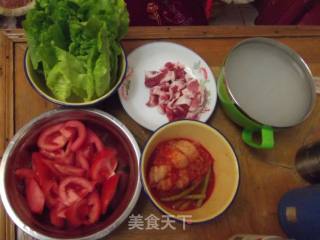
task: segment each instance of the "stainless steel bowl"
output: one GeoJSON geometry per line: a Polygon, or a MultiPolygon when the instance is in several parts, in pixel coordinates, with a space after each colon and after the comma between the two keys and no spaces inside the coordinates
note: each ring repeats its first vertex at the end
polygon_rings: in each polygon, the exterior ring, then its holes
{"type": "Polygon", "coordinates": [[[139,173],[139,166],[140,152],[139,147],[135,139],[128,129],[122,123],[112,116],[99,110],[87,109],[57,109],[45,113],[37,117],[20,129],[10,142],[4,153],[0,168],[0,192],[3,204],[8,214],[14,223],[21,229],[28,234],[39,239],[75,239],[79,240],[90,239],[98,239],[110,233],[122,223],[128,217],[135,205],[140,195],[141,187],[139,173]],[[50,125],[65,121],[71,119],[75,119],[83,121],[84,123],[99,134],[106,135],[107,138],[111,138],[123,146],[124,151],[128,155],[129,165],[129,179],[126,192],[115,210],[105,219],[94,225],[76,229],[61,230],[56,228],[39,216],[32,215],[29,210],[22,192],[21,186],[14,174],[15,169],[28,166],[30,165],[31,153],[35,148],[35,143],[38,136],[42,130],[50,125]]]}

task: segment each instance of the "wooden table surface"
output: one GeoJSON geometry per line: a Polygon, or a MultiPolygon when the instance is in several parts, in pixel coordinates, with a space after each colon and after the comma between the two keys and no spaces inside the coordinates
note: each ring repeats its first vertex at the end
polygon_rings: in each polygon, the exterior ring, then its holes
{"type": "MultiPolygon", "coordinates": [[[[231,122],[222,111],[219,103],[208,123],[221,131],[233,145],[240,162],[241,174],[240,190],[232,206],[217,220],[202,224],[187,226],[185,232],[180,224],[175,223],[176,230],[128,230],[128,222],[123,223],[119,228],[112,233],[112,240],[137,239],[186,239],[206,239],[223,240],[237,233],[251,233],[284,236],[277,219],[277,205],[282,195],[289,190],[306,185],[293,168],[294,157],[296,152],[305,142],[317,137],[313,132],[320,121],[320,102],[318,97],[315,109],[310,117],[302,125],[276,133],[276,146],[273,150],[264,151],[251,149],[242,142],[240,135],[241,129],[231,122]]],[[[272,37],[286,44],[295,50],[305,59],[314,75],[320,76],[320,27],[314,27],[184,27],[170,28],[165,27],[161,28],[131,28],[128,35],[123,44],[127,54],[135,48],[149,41],[166,40],[176,42],[194,50],[204,58],[216,74],[224,59],[232,47],[244,38],[257,36],[272,37]]],[[[2,154],[8,142],[15,132],[34,117],[50,109],[57,107],[40,97],[30,86],[25,78],[23,66],[23,58],[24,52],[27,47],[23,31],[19,30],[1,32],[0,64],[0,154],[2,154]]],[[[96,107],[104,110],[114,115],[132,131],[141,147],[152,133],[133,121],[124,111],[120,104],[118,97],[114,96],[96,107]]],[[[6,215],[4,210],[0,204],[0,239],[12,240],[17,238],[22,239],[28,239],[28,237],[16,231],[14,226],[6,215]]],[[[145,218],[151,214],[161,218],[161,213],[148,201],[146,195],[142,194],[133,212],[135,215],[142,214],[145,218]]]]}

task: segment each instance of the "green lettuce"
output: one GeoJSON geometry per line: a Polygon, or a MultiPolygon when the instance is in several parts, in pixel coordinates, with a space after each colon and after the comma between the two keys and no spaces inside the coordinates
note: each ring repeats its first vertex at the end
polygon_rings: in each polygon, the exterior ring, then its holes
{"type": "Polygon", "coordinates": [[[58,99],[64,101],[89,101],[103,95],[107,92],[116,84],[118,69],[118,58],[121,53],[120,40],[124,37],[128,30],[129,21],[128,12],[124,0],[37,0],[35,8],[27,13],[26,20],[22,23],[26,32],[32,65],[34,69],[45,76],[46,84],[54,96],[58,99]]]}

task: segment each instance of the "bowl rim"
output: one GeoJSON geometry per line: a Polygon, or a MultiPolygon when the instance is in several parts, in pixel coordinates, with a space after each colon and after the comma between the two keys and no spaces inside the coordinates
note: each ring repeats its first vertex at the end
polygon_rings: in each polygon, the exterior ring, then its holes
{"type": "Polygon", "coordinates": [[[17,132],[8,144],[2,158],[0,165],[0,196],[4,207],[11,220],[22,230],[29,235],[38,239],[51,240],[57,240],[58,238],[47,236],[34,230],[23,222],[13,209],[6,193],[5,183],[6,167],[10,155],[14,149],[15,142],[20,141],[22,136],[24,136],[33,126],[38,121],[60,113],[65,113],[77,111],[92,113],[109,120],[114,125],[122,131],[126,137],[128,137],[134,151],[136,157],[137,171],[137,182],[135,186],[135,189],[127,207],[113,223],[98,232],[83,237],[71,238],[60,238],[63,240],[84,240],[99,239],[109,234],[124,222],[128,217],[134,208],[140,196],[142,186],[139,173],[141,152],[138,144],[130,130],[121,122],[113,116],[100,110],[94,109],[54,109],[41,114],[34,118],[21,128],[17,132]]]}
{"type": "Polygon", "coordinates": [[[43,91],[36,85],[32,79],[29,69],[27,65],[28,57],[30,62],[31,60],[29,50],[29,48],[26,49],[24,55],[24,72],[27,80],[34,90],[43,98],[55,104],[71,107],[81,107],[90,106],[98,103],[106,99],[116,93],[119,87],[120,87],[126,76],[127,71],[128,67],[128,61],[123,47],[120,43],[121,52],[120,57],[125,60],[123,61],[124,65],[120,75],[117,83],[106,93],[102,96],[98,98],[92,100],[88,102],[78,102],[80,103],[72,102],[66,102],[62,101],[50,96],[43,91]]]}
{"type": "Polygon", "coordinates": [[[241,180],[241,171],[240,162],[235,150],[235,149],[229,140],[225,136],[223,133],[216,128],[206,123],[197,120],[183,119],[181,120],[177,120],[169,122],[163,125],[156,129],[144,144],[140,162],[140,172],[141,176],[140,177],[142,184],[142,188],[144,193],[148,198],[151,203],[162,213],[179,222],[185,224],[185,223],[190,224],[202,224],[217,220],[219,218],[232,206],[236,198],[239,193],[241,180]],[[147,184],[144,180],[144,174],[142,170],[143,162],[144,155],[146,150],[146,146],[150,143],[152,138],[156,134],[162,129],[169,125],[173,125],[180,122],[189,123],[194,123],[205,126],[210,128],[221,136],[227,143],[231,148],[232,152],[235,157],[237,168],[238,175],[237,182],[237,186],[235,191],[232,197],[230,202],[228,204],[220,213],[215,216],[199,221],[187,220],[186,221],[173,215],[166,211],[158,205],[156,199],[150,196],[151,195],[148,190],[147,184]]]}

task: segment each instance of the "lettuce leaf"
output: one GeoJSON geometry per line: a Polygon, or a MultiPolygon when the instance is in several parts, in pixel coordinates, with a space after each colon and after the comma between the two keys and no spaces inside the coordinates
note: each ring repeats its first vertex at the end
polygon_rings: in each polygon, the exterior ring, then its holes
{"type": "Polygon", "coordinates": [[[57,99],[65,101],[72,101],[76,99],[80,101],[89,101],[103,95],[107,92],[116,84],[118,69],[118,58],[121,52],[119,42],[127,32],[129,23],[128,13],[124,0],[37,0],[35,8],[29,11],[23,24],[27,37],[32,65],[35,70],[44,74],[46,83],[48,87],[57,99]]]}

